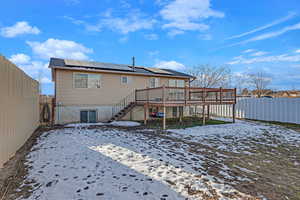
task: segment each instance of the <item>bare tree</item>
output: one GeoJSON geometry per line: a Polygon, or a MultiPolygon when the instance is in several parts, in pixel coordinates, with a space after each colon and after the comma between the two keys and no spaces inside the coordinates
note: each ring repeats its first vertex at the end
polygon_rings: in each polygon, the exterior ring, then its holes
{"type": "Polygon", "coordinates": [[[233,85],[236,89],[237,87],[237,92],[238,94],[242,94],[244,89],[248,87],[249,83],[249,79],[248,75],[247,75],[240,73],[236,73],[232,76],[233,78],[233,85]]]}
{"type": "Polygon", "coordinates": [[[188,71],[186,72],[197,78],[191,83],[193,85],[192,86],[208,88],[213,87],[226,87],[230,84],[231,76],[231,72],[229,68],[225,66],[219,66],[221,67],[209,65],[208,64],[206,65],[199,65],[187,70],[188,71]]]}
{"type": "Polygon", "coordinates": [[[253,73],[248,75],[249,79],[249,83],[253,86],[258,97],[259,98],[266,92],[267,88],[271,82],[272,80],[271,76],[263,72],[256,72],[258,73],[253,73]]]}

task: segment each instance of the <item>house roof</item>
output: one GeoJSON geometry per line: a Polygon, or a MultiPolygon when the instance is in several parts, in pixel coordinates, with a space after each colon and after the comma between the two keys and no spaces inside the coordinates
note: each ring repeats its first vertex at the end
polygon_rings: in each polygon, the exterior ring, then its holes
{"type": "Polygon", "coordinates": [[[156,69],[147,67],[139,66],[135,66],[135,67],[123,64],[122,64],[105,63],[101,62],[81,61],[65,59],[55,58],[50,58],[49,68],[56,69],[54,68],[63,69],[77,70],[92,71],[102,71],[114,73],[125,73],[150,76],[165,76],[172,77],[189,78],[194,78],[193,76],[180,72],[174,70],[166,69],[156,69]]]}

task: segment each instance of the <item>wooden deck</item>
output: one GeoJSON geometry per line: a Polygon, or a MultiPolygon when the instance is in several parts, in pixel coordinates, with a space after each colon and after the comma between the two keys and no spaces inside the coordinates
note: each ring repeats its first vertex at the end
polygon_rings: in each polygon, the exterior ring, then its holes
{"type": "Polygon", "coordinates": [[[142,105],[146,104],[150,105],[163,106],[163,105],[168,106],[177,106],[200,105],[209,105],[232,104],[236,104],[236,89],[212,88],[207,88],[185,87],[158,87],[156,88],[151,88],[136,90],[135,96],[135,100],[137,104],[142,105]]]}
{"type": "MultiPolygon", "coordinates": [[[[203,106],[203,112],[202,116],[203,120],[203,124],[205,124],[205,107],[209,115],[209,109],[210,105],[232,104],[233,112],[233,122],[235,122],[235,115],[236,93],[236,89],[212,88],[183,87],[167,87],[163,86],[163,87],[140,89],[135,91],[135,104],[144,106],[144,122],[146,125],[147,121],[148,115],[147,111],[149,107],[163,107],[163,114],[166,113],[166,107],[183,106],[203,106]]],[[[164,114],[163,121],[163,129],[167,128],[166,127],[165,121],[165,114],[164,114]]]]}

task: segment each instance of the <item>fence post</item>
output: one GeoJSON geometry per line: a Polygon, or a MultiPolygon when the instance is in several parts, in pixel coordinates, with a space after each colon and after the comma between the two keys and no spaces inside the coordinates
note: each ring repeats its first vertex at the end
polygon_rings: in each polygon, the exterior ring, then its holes
{"type": "Polygon", "coordinates": [[[222,98],[223,95],[222,92],[222,87],[220,87],[220,102],[222,103],[223,96],[222,98]]]}

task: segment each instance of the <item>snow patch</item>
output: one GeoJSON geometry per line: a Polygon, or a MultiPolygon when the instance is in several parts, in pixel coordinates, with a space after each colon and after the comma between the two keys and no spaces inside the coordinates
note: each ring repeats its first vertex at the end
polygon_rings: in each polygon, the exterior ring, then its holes
{"type": "Polygon", "coordinates": [[[140,126],[140,123],[131,121],[114,121],[108,124],[111,124],[109,125],[116,126],[129,127],[140,126]]]}

